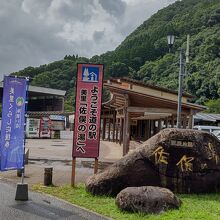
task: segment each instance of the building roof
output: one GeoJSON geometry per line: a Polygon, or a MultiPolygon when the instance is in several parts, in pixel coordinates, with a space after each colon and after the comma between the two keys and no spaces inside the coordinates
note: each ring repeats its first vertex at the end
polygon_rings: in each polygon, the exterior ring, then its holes
{"type": "MultiPolygon", "coordinates": [[[[137,81],[139,80],[132,79],[128,77],[123,77],[119,78],[110,78],[110,81],[118,82],[119,83],[126,82],[138,85],[144,87],[146,87],[154,89],[161,91],[162,91],[174,94],[178,94],[178,92],[173,90],[169,89],[159,86],[150,84],[142,81],[137,81]]],[[[194,98],[194,96],[188,93],[183,93],[183,97],[184,96],[188,98],[192,98],[190,99],[194,98]]]]}
{"type": "Polygon", "coordinates": [[[196,113],[198,114],[194,115],[194,119],[199,120],[206,121],[215,122],[220,121],[220,114],[215,114],[201,113],[196,113]]]}
{"type": "MultiPolygon", "coordinates": [[[[50,95],[61,96],[65,96],[66,92],[67,91],[62,90],[47,88],[44,87],[32,86],[30,84],[29,88],[29,92],[34,95],[50,95]]],[[[0,89],[3,89],[3,82],[0,82],[0,89]]]]}
{"type": "MultiPolygon", "coordinates": [[[[111,78],[105,82],[104,85],[112,94],[111,98],[108,102],[103,104],[107,107],[108,106],[115,108],[119,108],[124,106],[126,101],[124,96],[128,95],[129,97],[130,106],[142,107],[167,108],[177,109],[178,97],[178,93],[174,91],[160,87],[147,84],[134,80],[127,78],[113,79],[111,78]]],[[[188,95],[183,95],[182,100],[182,106],[183,110],[189,111],[190,109],[194,111],[193,114],[199,111],[202,111],[206,109],[204,106],[199,105],[188,102],[188,98],[191,98],[192,96],[188,95]]]]}
{"type": "Polygon", "coordinates": [[[61,96],[65,96],[66,92],[67,91],[61,90],[48,88],[42,87],[33,86],[29,86],[29,92],[36,93],[46,94],[51,95],[61,96]]]}

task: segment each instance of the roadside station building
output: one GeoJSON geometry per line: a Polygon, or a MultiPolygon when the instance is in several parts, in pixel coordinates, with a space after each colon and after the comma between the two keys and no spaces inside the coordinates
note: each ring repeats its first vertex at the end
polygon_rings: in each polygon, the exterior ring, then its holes
{"type": "MultiPolygon", "coordinates": [[[[102,118],[102,134],[101,136],[103,140],[107,140],[123,144],[123,154],[125,155],[129,150],[129,144],[130,140],[146,140],[164,128],[169,128],[177,126],[176,125],[178,98],[178,93],[174,91],[160,87],[151,85],[135,80],[128,78],[121,78],[117,79],[111,79],[104,82],[104,87],[110,91],[111,97],[107,103],[103,103],[102,118]]],[[[194,97],[188,94],[183,94],[182,101],[182,116],[181,114],[182,124],[181,122],[183,128],[192,128],[193,124],[193,115],[205,109],[205,107],[188,102],[194,97]]]]}

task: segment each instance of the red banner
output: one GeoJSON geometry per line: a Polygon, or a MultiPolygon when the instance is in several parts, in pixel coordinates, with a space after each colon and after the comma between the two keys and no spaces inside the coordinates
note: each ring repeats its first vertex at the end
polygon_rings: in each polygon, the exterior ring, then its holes
{"type": "Polygon", "coordinates": [[[77,69],[76,99],[75,120],[74,127],[73,146],[73,150],[72,157],[91,158],[97,158],[99,155],[100,133],[101,107],[102,92],[103,76],[103,65],[95,64],[78,64],[77,69]]]}

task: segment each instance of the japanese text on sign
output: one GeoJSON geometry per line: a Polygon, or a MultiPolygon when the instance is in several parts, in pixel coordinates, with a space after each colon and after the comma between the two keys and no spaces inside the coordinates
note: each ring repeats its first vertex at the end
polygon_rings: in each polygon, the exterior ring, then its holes
{"type": "Polygon", "coordinates": [[[25,112],[25,103],[27,87],[27,80],[21,78],[4,76],[3,99],[2,117],[1,136],[1,153],[0,151],[1,157],[1,170],[21,169],[25,165],[23,164],[24,142],[24,130],[25,116],[24,118],[25,112]]]}
{"type": "Polygon", "coordinates": [[[99,149],[99,141],[100,133],[99,135],[100,125],[101,103],[102,88],[103,70],[103,65],[85,64],[78,64],[78,69],[76,95],[76,102],[75,121],[74,128],[73,151],[73,157],[98,157],[99,149]]]}

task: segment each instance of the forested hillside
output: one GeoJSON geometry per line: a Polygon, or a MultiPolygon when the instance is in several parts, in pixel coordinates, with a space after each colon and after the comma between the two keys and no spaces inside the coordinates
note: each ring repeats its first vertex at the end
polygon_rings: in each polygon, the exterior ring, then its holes
{"type": "MultiPolygon", "coordinates": [[[[31,84],[36,85],[67,90],[68,92],[68,100],[65,107],[70,110],[70,106],[73,106],[74,88],[77,62],[96,62],[105,64],[105,78],[111,77],[130,76],[130,77],[177,90],[178,84],[179,54],[178,50],[181,48],[186,49],[186,36],[190,33],[190,62],[187,67],[187,74],[184,79],[184,89],[196,96],[196,102],[203,104],[209,100],[219,100],[220,96],[220,0],[183,0],[177,2],[158,12],[140,26],[121,43],[114,51],[105,53],[100,56],[95,56],[90,59],[71,56],[67,56],[62,60],[35,68],[29,67],[13,74],[25,76],[30,76],[32,79],[31,84]],[[177,35],[173,49],[169,54],[166,35],[172,33],[177,35]]],[[[219,101],[211,101],[211,104],[216,103],[219,101]]]]}

